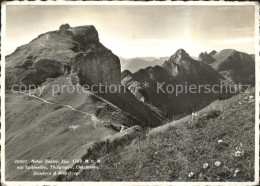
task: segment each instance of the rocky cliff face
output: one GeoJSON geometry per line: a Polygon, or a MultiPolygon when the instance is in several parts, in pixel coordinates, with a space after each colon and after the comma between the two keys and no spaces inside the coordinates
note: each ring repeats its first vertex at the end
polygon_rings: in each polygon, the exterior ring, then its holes
{"type": "Polygon", "coordinates": [[[76,27],[67,29],[67,30],[72,32],[74,40],[80,43],[84,46],[88,46],[90,44],[94,42],[99,42],[99,40],[98,33],[94,26],[78,26],[80,27],[76,27]]]}
{"type": "MultiPolygon", "coordinates": [[[[73,68],[75,68],[79,69],[79,72],[78,72],[80,80],[80,84],[99,84],[97,83],[106,84],[104,83],[110,84],[114,84],[116,85],[120,83],[121,72],[120,71],[120,62],[118,57],[116,56],[110,51],[105,50],[101,48],[100,47],[97,51],[92,50],[85,53],[80,53],[76,55],[75,59],[72,63],[73,68]]],[[[98,47],[98,45],[95,46],[98,47]]]]}
{"type": "Polygon", "coordinates": [[[72,28],[68,26],[61,26],[59,30],[45,33],[40,35],[29,43],[18,48],[10,55],[6,57],[6,88],[11,88],[13,84],[39,85],[45,81],[49,77],[54,78],[64,74],[67,75],[71,73],[76,73],[79,77],[81,84],[92,84],[99,83],[116,84],[120,83],[120,78],[121,74],[119,58],[116,56],[99,42],[98,33],[94,26],[81,26],[72,28]]]}
{"type": "Polygon", "coordinates": [[[165,62],[162,66],[163,68],[167,70],[169,74],[175,77],[180,76],[185,76],[185,75],[190,73],[190,70],[192,70],[192,66],[191,68],[192,63],[190,61],[190,56],[182,49],[178,49],[175,54],[170,57],[169,60],[165,62]]]}
{"type": "Polygon", "coordinates": [[[189,54],[187,54],[185,50],[181,49],[178,49],[175,54],[170,57],[168,61],[165,62],[162,66],[174,79],[178,79],[180,81],[189,81],[197,84],[198,83],[208,83],[212,84],[218,82],[219,79],[224,79],[221,75],[214,70],[208,65],[200,61],[195,60],[190,57],[189,54]]]}

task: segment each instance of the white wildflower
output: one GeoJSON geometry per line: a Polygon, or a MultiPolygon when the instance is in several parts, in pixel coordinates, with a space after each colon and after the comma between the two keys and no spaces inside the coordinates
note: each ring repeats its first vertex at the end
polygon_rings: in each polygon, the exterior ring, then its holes
{"type": "Polygon", "coordinates": [[[189,178],[192,178],[194,175],[193,171],[192,173],[191,171],[188,175],[189,178]]]}
{"type": "Polygon", "coordinates": [[[215,164],[215,166],[219,167],[221,164],[221,162],[220,161],[216,161],[215,164]]]}
{"type": "Polygon", "coordinates": [[[244,152],[239,150],[235,152],[235,156],[238,157],[239,157],[243,156],[244,152]]]}
{"type": "Polygon", "coordinates": [[[203,179],[203,174],[201,173],[200,172],[198,180],[199,179],[201,182],[203,179]]]}
{"type": "Polygon", "coordinates": [[[207,164],[206,162],[203,166],[203,169],[207,169],[209,166],[208,162],[207,164]]]}
{"type": "Polygon", "coordinates": [[[234,177],[238,176],[236,175],[238,174],[242,171],[240,169],[236,169],[234,172],[234,177]]]}

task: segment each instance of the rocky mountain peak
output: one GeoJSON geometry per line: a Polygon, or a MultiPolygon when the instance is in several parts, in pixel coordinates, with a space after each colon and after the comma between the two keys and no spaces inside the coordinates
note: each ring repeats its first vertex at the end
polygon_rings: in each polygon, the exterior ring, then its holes
{"type": "Polygon", "coordinates": [[[209,55],[214,56],[217,52],[214,50],[210,52],[209,55]]]}
{"type": "Polygon", "coordinates": [[[179,49],[175,52],[178,54],[188,55],[187,52],[183,49],[179,49]]]}
{"type": "Polygon", "coordinates": [[[213,50],[212,52],[209,53],[209,54],[206,52],[203,53],[203,52],[199,54],[199,60],[205,63],[210,64],[214,62],[215,61],[217,61],[212,57],[214,54],[213,50]]]}
{"type": "Polygon", "coordinates": [[[178,60],[185,59],[189,59],[190,57],[188,53],[183,49],[178,49],[175,53],[171,58],[178,59],[178,60]]]}
{"type": "Polygon", "coordinates": [[[185,50],[181,49],[179,49],[174,53],[175,54],[171,56],[168,61],[167,61],[162,65],[165,66],[167,64],[172,64],[176,65],[177,64],[181,66],[185,66],[187,68],[190,62],[194,61],[185,50]]]}
{"type": "MultiPolygon", "coordinates": [[[[175,79],[180,81],[205,82],[203,83],[208,82],[212,80],[212,82],[217,82],[217,80],[223,77],[218,73],[213,70],[209,65],[197,60],[195,60],[189,56],[189,55],[185,50],[181,49],[178,49],[175,54],[171,56],[169,60],[164,63],[162,67],[175,79]]],[[[208,56],[209,56],[212,57],[206,53],[204,54],[208,56]]]]}
{"type": "Polygon", "coordinates": [[[80,43],[86,46],[87,45],[91,42],[99,42],[98,32],[97,32],[96,28],[92,25],[87,25],[83,26],[79,26],[70,28],[67,30],[72,32],[74,36],[74,40],[75,40],[80,43]]]}
{"type": "Polygon", "coordinates": [[[59,30],[44,33],[40,35],[27,44],[17,48],[16,51],[6,57],[6,72],[7,78],[6,87],[8,88],[15,84],[21,83],[27,85],[39,85],[45,82],[46,78],[55,78],[63,74],[67,76],[71,74],[78,75],[81,84],[99,84],[97,83],[119,84],[121,77],[121,70],[119,58],[116,56],[108,49],[99,42],[98,32],[94,26],[90,25],[71,27],[67,24],[65,24],[60,26],[59,30]]]}
{"type": "Polygon", "coordinates": [[[66,23],[67,24],[64,24],[59,27],[59,30],[66,30],[70,28],[70,25],[66,23]]]}
{"type": "Polygon", "coordinates": [[[194,61],[185,50],[181,49],[178,49],[175,53],[175,54],[170,57],[168,61],[167,61],[161,66],[166,70],[173,76],[178,76],[181,74],[183,75],[190,72],[192,63],[194,61]]]}

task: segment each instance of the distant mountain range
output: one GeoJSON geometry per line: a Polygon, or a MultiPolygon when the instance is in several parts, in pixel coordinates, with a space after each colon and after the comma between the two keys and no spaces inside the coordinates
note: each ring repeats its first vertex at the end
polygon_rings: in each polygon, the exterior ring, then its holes
{"type": "MultiPolygon", "coordinates": [[[[150,66],[154,66],[158,65],[160,66],[166,61],[170,58],[168,57],[141,57],[127,58],[119,57],[121,65],[121,71],[128,70],[133,73],[141,69],[143,69],[150,66]]],[[[190,57],[197,60],[197,58],[193,56],[190,57]]]]}
{"type": "Polygon", "coordinates": [[[127,58],[119,57],[121,64],[121,71],[128,70],[132,72],[135,72],[140,69],[145,68],[149,66],[163,65],[162,64],[170,57],[162,57],[158,58],[154,57],[145,57],[127,58]]]}

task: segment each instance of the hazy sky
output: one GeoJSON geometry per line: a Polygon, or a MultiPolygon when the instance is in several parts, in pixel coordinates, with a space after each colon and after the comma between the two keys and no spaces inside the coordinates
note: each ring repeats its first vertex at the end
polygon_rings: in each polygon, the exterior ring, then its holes
{"type": "Polygon", "coordinates": [[[254,6],[153,6],[131,6],[127,5],[115,6],[96,6],[92,5],[76,6],[47,6],[23,6],[7,5],[6,26],[7,26],[6,35],[7,46],[6,51],[8,54],[12,52],[19,46],[27,43],[42,33],[53,30],[57,30],[61,24],[67,23],[71,26],[88,25],[94,25],[98,31],[100,40],[104,45],[113,51],[116,55],[124,57],[147,56],[152,56],[159,57],[173,55],[177,49],[182,48],[193,56],[197,56],[201,51],[210,51],[214,49],[218,51],[223,49],[230,48],[249,53],[254,53],[254,6]]]}

